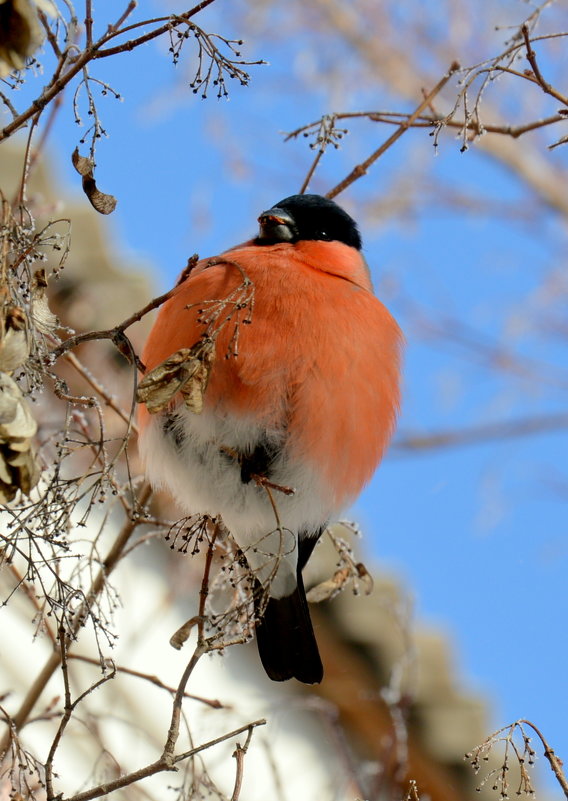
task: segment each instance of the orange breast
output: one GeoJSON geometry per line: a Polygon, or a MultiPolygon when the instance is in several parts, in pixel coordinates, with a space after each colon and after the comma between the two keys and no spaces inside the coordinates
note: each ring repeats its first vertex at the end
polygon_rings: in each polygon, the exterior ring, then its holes
{"type": "MultiPolygon", "coordinates": [[[[306,242],[262,247],[246,245],[225,254],[226,262],[209,266],[207,260],[201,262],[160,311],[141,358],[150,370],[181,348],[197,343],[208,324],[199,320],[221,311],[214,326],[224,322],[216,340],[216,357],[205,398],[206,406],[222,413],[250,417],[269,427],[288,428],[290,456],[315,465],[341,505],[356,496],[375,469],[392,434],[399,403],[399,370],[401,335],[395,320],[371,292],[365,264],[356,251],[340,243],[306,242]],[[236,309],[234,302],[240,292],[245,307],[236,309]],[[251,325],[242,322],[251,311],[251,325]],[[252,282],[243,288],[244,275],[252,282]]],[[[148,418],[144,408],[139,416],[142,427],[148,418]]]]}

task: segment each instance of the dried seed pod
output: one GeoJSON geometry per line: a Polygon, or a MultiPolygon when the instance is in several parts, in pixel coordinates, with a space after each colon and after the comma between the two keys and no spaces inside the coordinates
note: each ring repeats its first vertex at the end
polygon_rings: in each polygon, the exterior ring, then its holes
{"type": "Polygon", "coordinates": [[[26,361],[29,355],[30,346],[25,315],[22,308],[8,303],[2,310],[2,318],[0,322],[0,371],[11,374],[26,361]]]}
{"type": "Polygon", "coordinates": [[[19,489],[27,495],[38,482],[40,473],[33,447],[33,438],[37,429],[37,425],[17,384],[6,373],[0,373],[0,503],[7,503],[14,498],[19,489]]]}
{"type": "MultiPolygon", "coordinates": [[[[189,363],[190,367],[190,375],[185,383],[181,388],[181,392],[183,396],[185,405],[196,414],[200,414],[203,410],[204,395],[209,381],[211,371],[215,358],[215,347],[213,342],[209,340],[203,343],[199,343],[199,346],[189,363]]],[[[194,351],[196,346],[190,350],[194,351]]]]}
{"type": "Polygon", "coordinates": [[[76,170],[82,177],[82,183],[83,189],[92,206],[101,214],[109,214],[113,212],[116,207],[117,201],[113,195],[104,193],[98,189],[94,177],[94,169],[95,165],[92,159],[80,155],[77,147],[72,154],[72,163],[76,170]]]}
{"type": "Polygon", "coordinates": [[[189,348],[180,349],[146,375],[140,382],[137,389],[137,401],[145,404],[151,415],[166,409],[178,392],[182,393],[185,405],[197,415],[203,410],[203,401],[215,355],[215,346],[211,340],[204,340],[189,348]]]}
{"type": "Polygon", "coordinates": [[[32,314],[33,320],[40,332],[46,334],[53,333],[60,325],[59,321],[55,314],[50,310],[48,303],[46,290],[47,286],[47,282],[44,269],[40,269],[34,275],[31,282],[32,300],[32,314]]]}
{"type": "Polygon", "coordinates": [[[137,388],[136,400],[140,403],[145,403],[149,412],[155,414],[165,409],[188,377],[186,365],[191,349],[185,348],[178,351],[144,376],[137,388]]]}

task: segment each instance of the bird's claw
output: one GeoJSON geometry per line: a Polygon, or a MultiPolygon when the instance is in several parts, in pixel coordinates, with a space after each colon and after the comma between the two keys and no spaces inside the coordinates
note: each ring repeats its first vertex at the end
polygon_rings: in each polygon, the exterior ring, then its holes
{"type": "Polygon", "coordinates": [[[255,481],[258,486],[263,487],[277,491],[289,496],[294,494],[297,490],[294,488],[278,484],[271,481],[265,476],[256,474],[252,474],[251,479],[255,481]]]}

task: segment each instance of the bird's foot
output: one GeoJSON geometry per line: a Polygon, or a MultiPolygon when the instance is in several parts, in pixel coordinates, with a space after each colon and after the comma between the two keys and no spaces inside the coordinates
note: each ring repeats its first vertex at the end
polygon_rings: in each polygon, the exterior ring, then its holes
{"type": "Polygon", "coordinates": [[[251,479],[255,481],[258,486],[274,490],[282,493],[289,496],[295,494],[296,490],[294,488],[278,484],[271,481],[265,476],[257,474],[252,474],[251,479]]]}

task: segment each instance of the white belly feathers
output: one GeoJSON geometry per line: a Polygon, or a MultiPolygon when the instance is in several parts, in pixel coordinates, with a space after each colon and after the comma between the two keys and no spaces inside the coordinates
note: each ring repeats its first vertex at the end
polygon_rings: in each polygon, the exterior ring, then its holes
{"type": "Polygon", "coordinates": [[[299,532],[316,535],[332,514],[336,514],[331,494],[322,484],[315,468],[307,464],[291,460],[283,447],[270,466],[269,480],[278,485],[295,489],[295,494],[287,495],[277,490],[271,490],[277,509],[278,521],[267,492],[253,480],[243,484],[239,460],[229,454],[233,450],[243,454],[252,453],[258,443],[268,441],[278,444],[281,439],[277,432],[268,432],[245,418],[225,417],[208,409],[198,415],[181,405],[170,417],[160,414],[152,417],[139,445],[147,476],[155,487],[169,489],[187,514],[221,515],[225,524],[245,553],[248,563],[262,583],[274,572],[269,594],[279,598],[287,595],[296,587],[297,537],[299,532]]]}

